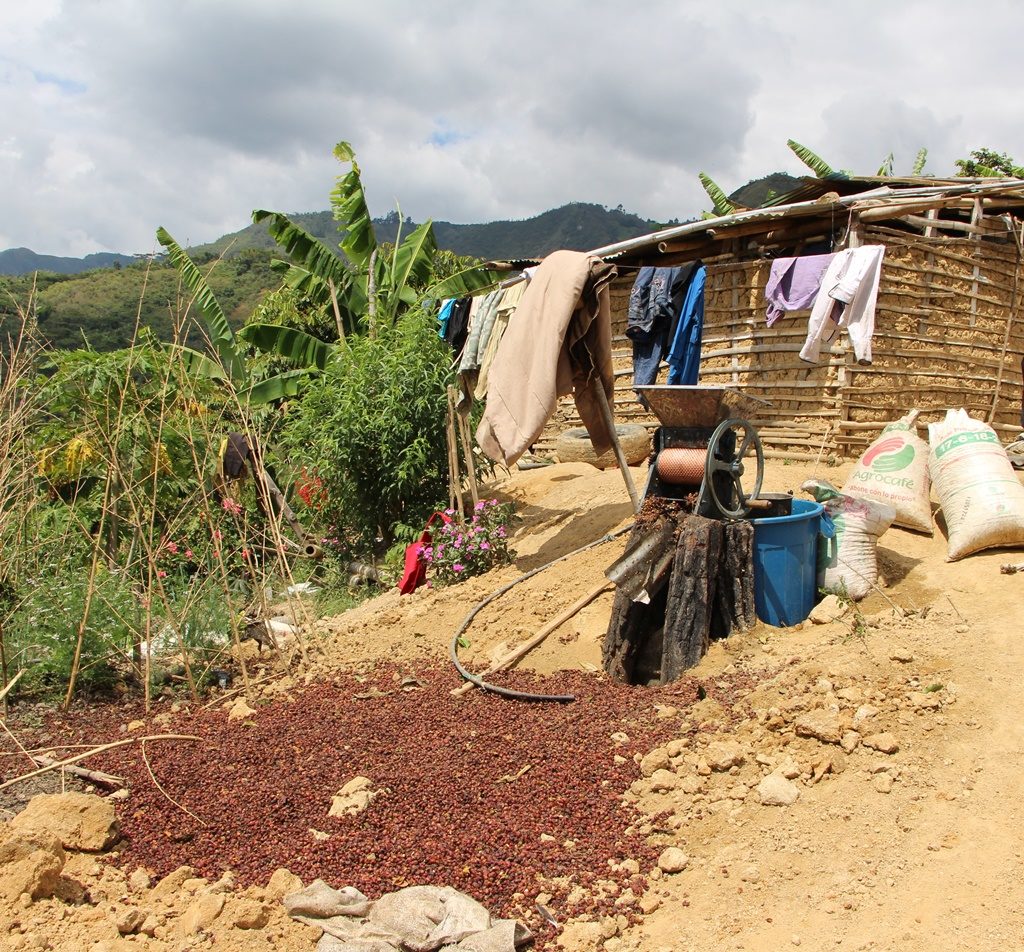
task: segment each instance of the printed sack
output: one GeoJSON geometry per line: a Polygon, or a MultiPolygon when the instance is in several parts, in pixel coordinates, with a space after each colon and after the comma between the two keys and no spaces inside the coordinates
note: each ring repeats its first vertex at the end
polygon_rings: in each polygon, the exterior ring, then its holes
{"type": "Polygon", "coordinates": [[[859,601],[869,593],[878,580],[877,553],[877,540],[891,525],[895,517],[895,510],[887,504],[859,498],[841,492],[827,480],[809,480],[800,487],[825,507],[825,514],[831,518],[835,531],[834,538],[820,538],[818,548],[818,587],[823,590],[847,595],[852,600],[859,601]]]}
{"type": "Polygon", "coordinates": [[[903,417],[887,425],[879,436],[861,456],[842,489],[843,493],[891,506],[896,512],[895,525],[929,534],[933,533],[932,516],[930,503],[929,456],[929,445],[917,435],[915,422],[920,411],[915,409],[903,417]]]}
{"type": "Polygon", "coordinates": [[[432,542],[431,526],[439,519],[445,523],[450,523],[450,518],[443,512],[435,511],[428,520],[422,533],[417,541],[407,546],[405,550],[403,574],[398,584],[400,594],[410,594],[426,581],[427,565],[423,555],[424,548],[432,542]]]}
{"type": "Polygon", "coordinates": [[[929,425],[930,459],[931,477],[946,524],[948,540],[947,559],[953,561],[986,548],[1024,545],[1024,490],[996,434],[987,424],[971,418],[964,409],[950,409],[943,420],[929,425]]]}

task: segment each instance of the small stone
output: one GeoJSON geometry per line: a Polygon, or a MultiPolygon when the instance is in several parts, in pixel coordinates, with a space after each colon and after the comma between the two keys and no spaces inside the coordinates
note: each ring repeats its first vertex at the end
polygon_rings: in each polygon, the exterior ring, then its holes
{"type": "Polygon", "coordinates": [[[617,754],[613,756],[613,763],[620,766],[628,763],[627,758],[617,754]]]}
{"type": "Polygon", "coordinates": [[[676,774],[670,770],[663,769],[659,769],[654,772],[650,779],[650,788],[652,792],[666,792],[675,789],[679,780],[676,774]]]}
{"type": "Polygon", "coordinates": [[[905,664],[913,662],[915,656],[908,649],[902,648],[895,648],[890,651],[889,657],[892,661],[905,664]]]}
{"type": "Polygon", "coordinates": [[[880,773],[875,775],[872,782],[875,790],[880,793],[887,794],[891,792],[893,788],[893,778],[887,773],[880,773]]]}
{"type": "Polygon", "coordinates": [[[126,731],[130,733],[135,731],[144,729],[146,725],[144,720],[135,719],[127,723],[126,727],[126,731]]]}
{"type": "Polygon", "coordinates": [[[188,908],[181,917],[178,924],[179,933],[183,936],[189,936],[208,929],[220,914],[225,904],[225,896],[215,893],[206,893],[197,898],[188,908]]]}
{"type": "Polygon", "coordinates": [[[195,870],[188,866],[182,866],[173,871],[158,882],[152,891],[151,898],[158,900],[170,900],[180,891],[184,882],[195,877],[195,870]]]}
{"type": "Polygon", "coordinates": [[[797,735],[816,739],[823,743],[840,743],[843,731],[838,714],[821,709],[815,709],[804,714],[796,720],[794,727],[797,735]]]}
{"type": "Polygon", "coordinates": [[[615,745],[620,745],[628,743],[630,739],[628,734],[620,731],[610,734],[610,739],[615,745]]]}
{"type": "Polygon", "coordinates": [[[142,910],[136,907],[117,904],[111,911],[110,918],[121,935],[128,935],[138,932],[140,928],[147,918],[147,914],[142,910]]]}
{"type": "Polygon", "coordinates": [[[270,910],[264,905],[251,899],[242,898],[232,902],[229,912],[231,922],[236,928],[245,930],[260,929],[266,926],[270,919],[270,910]]]}
{"type": "Polygon", "coordinates": [[[879,709],[869,704],[865,704],[860,706],[856,711],[853,718],[853,728],[858,728],[865,722],[875,717],[879,714],[879,709]]]}
{"type": "Polygon", "coordinates": [[[678,781],[677,789],[683,793],[693,795],[702,792],[704,788],[704,781],[698,777],[691,774],[687,774],[678,781]]]}
{"type": "Polygon", "coordinates": [[[266,887],[266,892],[269,898],[278,900],[303,889],[303,884],[301,879],[286,868],[277,868],[271,876],[266,887]]]}
{"type": "Polygon", "coordinates": [[[247,702],[243,696],[236,699],[228,710],[228,717],[229,721],[244,720],[255,716],[256,712],[247,702]]]}
{"type": "Polygon", "coordinates": [[[844,732],[839,744],[846,753],[851,753],[859,746],[861,739],[861,735],[856,731],[851,730],[844,732]]]}
{"type": "Polygon", "coordinates": [[[927,709],[934,710],[941,707],[941,701],[936,692],[923,692],[915,691],[909,693],[908,699],[912,706],[917,709],[927,709]]]}
{"type": "Polygon", "coordinates": [[[683,850],[677,847],[667,847],[660,855],[658,861],[658,867],[665,873],[674,874],[682,871],[689,865],[689,858],[683,850]]]}
{"type": "Polygon", "coordinates": [[[774,772],[789,780],[794,780],[800,776],[802,772],[800,765],[791,757],[786,757],[774,772]]]}
{"type": "Polygon", "coordinates": [[[886,732],[882,732],[865,737],[862,742],[865,747],[887,754],[894,754],[899,750],[899,746],[894,736],[890,733],[886,732]]]}
{"type": "Polygon", "coordinates": [[[261,650],[259,642],[254,639],[246,639],[239,642],[237,646],[232,646],[230,650],[231,656],[236,662],[251,661],[259,658],[261,650]]]}
{"type": "Polygon", "coordinates": [[[382,791],[372,789],[372,782],[369,778],[362,776],[356,776],[345,784],[332,798],[331,806],[327,815],[333,817],[358,815],[367,809],[372,802],[379,796],[382,791]]]}
{"type": "Polygon", "coordinates": [[[549,834],[545,833],[541,833],[539,837],[540,842],[547,843],[553,843],[557,841],[555,837],[549,834]]]}
{"type": "Polygon", "coordinates": [[[726,741],[718,741],[709,744],[705,754],[705,759],[709,767],[714,771],[726,771],[743,763],[745,758],[745,752],[738,743],[726,741]]]}
{"type": "Polygon", "coordinates": [[[672,718],[678,715],[678,708],[670,705],[655,705],[656,716],[661,719],[667,719],[672,718]]]}
{"type": "Polygon", "coordinates": [[[643,757],[640,762],[640,771],[643,777],[650,777],[658,770],[668,770],[671,766],[671,758],[665,748],[656,748],[643,757]]]}
{"type": "Polygon", "coordinates": [[[712,771],[710,766],[705,758],[700,758],[697,763],[696,767],[696,771],[699,776],[706,777],[711,775],[712,771]]]}
{"type": "Polygon", "coordinates": [[[129,877],[128,882],[131,889],[135,892],[140,892],[150,888],[152,881],[149,872],[144,868],[139,867],[129,877]]]}
{"type": "Polygon", "coordinates": [[[753,864],[749,864],[742,869],[740,873],[740,879],[745,882],[755,883],[761,881],[761,873],[758,867],[753,864]]]}
{"type": "Polygon", "coordinates": [[[153,914],[148,914],[138,930],[138,933],[150,937],[154,937],[158,928],[160,927],[160,920],[153,914]]]}
{"type": "Polygon", "coordinates": [[[812,610],[808,619],[814,624],[828,624],[839,620],[848,612],[849,604],[840,600],[837,595],[831,594],[824,597],[812,610]]]}
{"type": "Polygon", "coordinates": [[[761,804],[768,806],[790,806],[800,797],[800,789],[791,781],[778,774],[768,774],[758,785],[757,792],[761,804]]]}

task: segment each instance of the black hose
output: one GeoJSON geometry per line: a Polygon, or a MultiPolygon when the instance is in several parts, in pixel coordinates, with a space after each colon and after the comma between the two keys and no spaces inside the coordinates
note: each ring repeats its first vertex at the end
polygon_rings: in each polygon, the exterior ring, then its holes
{"type": "Polygon", "coordinates": [[[469,672],[461,663],[458,657],[459,641],[478,613],[493,601],[520,583],[533,577],[560,562],[596,546],[612,540],[634,527],[627,525],[525,573],[493,592],[473,607],[455,632],[450,645],[450,655],[453,665],[462,678],[480,688],[512,699],[537,702],[542,701],[560,702],[564,703],[574,701],[576,695],[548,695],[517,691],[491,684],[480,677],[469,672]]]}

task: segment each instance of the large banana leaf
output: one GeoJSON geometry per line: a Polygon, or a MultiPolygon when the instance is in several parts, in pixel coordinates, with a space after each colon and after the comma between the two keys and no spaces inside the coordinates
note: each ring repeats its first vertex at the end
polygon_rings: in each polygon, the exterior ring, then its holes
{"type": "Polygon", "coordinates": [[[705,172],[700,172],[698,176],[701,183],[707,193],[713,202],[713,209],[716,215],[721,216],[730,215],[735,211],[736,207],[728,198],[722,189],[705,172]]]}
{"type": "Polygon", "coordinates": [[[215,381],[224,382],[228,379],[222,366],[206,355],[186,346],[166,343],[165,348],[179,359],[186,373],[192,376],[199,376],[215,381]]]}
{"type": "Polygon", "coordinates": [[[500,275],[496,272],[486,269],[481,264],[463,270],[436,282],[429,287],[425,296],[436,299],[465,297],[496,284],[500,279],[500,275]]]}
{"type": "Polygon", "coordinates": [[[157,229],[157,238],[160,244],[167,249],[170,261],[178,271],[185,286],[192,295],[205,323],[208,336],[231,380],[237,383],[244,381],[246,376],[244,362],[237,350],[232,330],[216,298],[202,273],[187,254],[163,227],[157,229]]]}
{"type": "Polygon", "coordinates": [[[812,170],[818,178],[823,178],[836,175],[836,171],[814,152],[794,140],[788,139],[787,144],[800,160],[812,170]]]}
{"type": "Polygon", "coordinates": [[[336,185],[331,194],[331,202],[335,220],[339,222],[345,233],[341,245],[343,251],[353,265],[360,269],[365,269],[377,244],[371,216],[367,205],[360,172],[353,149],[349,143],[342,141],[335,146],[334,155],[340,162],[352,164],[350,171],[337,179],[336,185]]]}
{"type": "Polygon", "coordinates": [[[894,153],[890,152],[876,173],[877,176],[882,177],[891,177],[894,173],[894,153]]]}
{"type": "Polygon", "coordinates": [[[394,249],[389,264],[379,278],[387,282],[384,286],[378,285],[378,290],[384,293],[378,295],[379,302],[387,309],[379,314],[380,318],[393,322],[397,318],[400,305],[408,306],[418,300],[419,292],[428,282],[433,269],[433,259],[437,249],[432,225],[429,221],[419,226],[394,249]]]}
{"type": "Polygon", "coordinates": [[[336,351],[335,345],[324,342],[298,329],[276,324],[253,323],[246,326],[239,331],[239,337],[263,353],[272,353],[285,359],[298,368],[324,370],[336,351]]]}
{"type": "Polygon", "coordinates": [[[295,396],[308,376],[307,370],[290,370],[254,384],[241,396],[251,405],[265,404],[281,399],[295,396]]]}
{"type": "Polygon", "coordinates": [[[302,267],[326,281],[333,281],[336,288],[342,288],[351,279],[352,273],[328,246],[293,222],[285,215],[267,210],[255,210],[251,216],[255,224],[266,222],[270,234],[277,244],[283,248],[293,263],[302,267]]]}
{"type": "Polygon", "coordinates": [[[926,147],[922,147],[918,152],[916,156],[912,171],[913,175],[918,176],[923,175],[927,160],[928,150],[926,147]]]}

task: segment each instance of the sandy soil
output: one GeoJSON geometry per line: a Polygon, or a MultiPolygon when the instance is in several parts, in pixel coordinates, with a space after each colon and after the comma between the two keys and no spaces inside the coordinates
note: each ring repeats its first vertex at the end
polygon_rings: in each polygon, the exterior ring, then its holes
{"type": "MultiPolygon", "coordinates": [[[[637,767],[637,780],[624,795],[652,817],[643,830],[654,844],[680,848],[688,859],[681,873],[652,872],[651,889],[636,906],[644,913],[641,924],[623,928],[625,920],[566,924],[560,940],[567,949],[684,950],[695,946],[755,951],[781,948],[906,950],[1024,948],[1024,906],[1018,812],[1024,742],[1022,578],[1000,574],[998,566],[1020,555],[989,551],[952,564],[945,561],[945,539],[891,529],[878,548],[885,584],[837,623],[778,629],[762,626],[714,645],[694,674],[706,679],[743,670],[774,672],[729,712],[706,700],[677,711],[679,742],[662,752],[675,779],[660,788],[637,767]],[[800,796],[790,807],[763,806],[755,789],[775,770],[791,776],[800,796]],[[864,741],[889,734],[894,753],[868,748],[864,741]],[[733,745],[732,763],[714,765],[721,742],[733,745]]],[[[389,592],[340,617],[318,623],[308,642],[322,645],[307,676],[314,679],[339,666],[359,668],[386,659],[410,665],[445,657],[453,632],[476,602],[517,576],[630,523],[630,507],[618,472],[567,464],[513,474],[491,490],[521,507],[515,566],[450,588],[402,597],[389,592]]],[[[605,568],[623,551],[624,536],[559,563],[496,600],[470,625],[464,660],[479,671],[502,646],[514,645],[600,582],[605,568]]],[[[544,674],[560,669],[597,670],[611,603],[611,592],[601,596],[531,653],[523,666],[544,674]]],[[[765,489],[785,492],[813,474],[841,483],[849,467],[768,462],[765,489]]],[[[275,918],[279,948],[313,947],[306,934],[291,933],[275,918]]],[[[274,948],[269,936],[253,936],[249,946],[236,937],[231,948],[274,948]]],[[[274,693],[287,693],[295,684],[286,680],[269,685],[274,693]]],[[[51,948],[64,948],[57,932],[49,938],[51,948]]]]}

